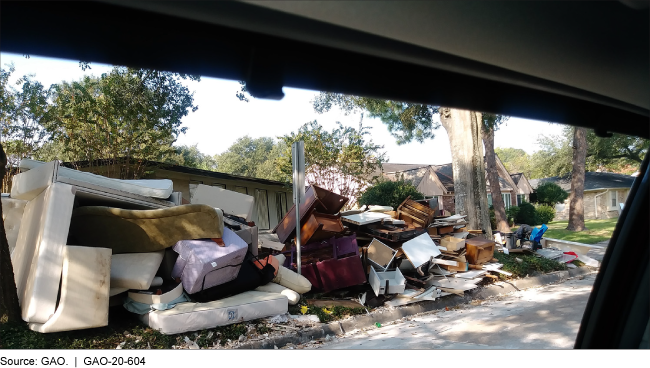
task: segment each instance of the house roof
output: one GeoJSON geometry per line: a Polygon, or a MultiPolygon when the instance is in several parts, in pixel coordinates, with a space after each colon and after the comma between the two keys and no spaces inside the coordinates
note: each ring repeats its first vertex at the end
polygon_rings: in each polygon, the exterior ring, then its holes
{"type": "Polygon", "coordinates": [[[515,173],[510,175],[515,184],[519,185],[519,181],[523,175],[523,173],[515,173]]]}
{"type": "MultiPolygon", "coordinates": [[[[229,180],[239,180],[259,183],[262,184],[280,186],[286,186],[291,184],[277,181],[243,176],[224,173],[200,169],[173,164],[154,161],[144,160],[143,165],[150,168],[165,170],[193,175],[210,177],[218,179],[229,180]]],[[[79,167],[81,168],[90,166],[90,161],[78,161],[76,162],[65,162],[61,165],[72,168],[79,167]]],[[[99,159],[92,162],[92,166],[101,166],[107,163],[108,161],[99,159]]],[[[127,158],[119,158],[109,163],[113,164],[123,162],[127,158]]]]}
{"type": "MultiPolygon", "coordinates": [[[[631,176],[621,174],[604,172],[585,172],[585,186],[584,190],[606,189],[615,188],[630,188],[635,178],[631,176]]],[[[532,187],[536,189],[541,183],[548,182],[553,182],[559,185],[563,189],[567,191],[571,191],[571,174],[566,174],[568,175],[537,179],[528,180],[532,187]]]]}

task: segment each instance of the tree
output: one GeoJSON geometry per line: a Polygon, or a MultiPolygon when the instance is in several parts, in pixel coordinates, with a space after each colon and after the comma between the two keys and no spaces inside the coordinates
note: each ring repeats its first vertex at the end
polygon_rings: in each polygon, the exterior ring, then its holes
{"type": "Polygon", "coordinates": [[[569,194],[563,189],[558,185],[552,182],[543,182],[536,188],[537,202],[541,204],[545,204],[551,206],[555,205],[557,203],[562,203],[568,198],[569,194]]]}
{"type": "Polygon", "coordinates": [[[414,200],[424,199],[424,195],[418,191],[416,187],[410,182],[401,179],[397,181],[381,180],[374,185],[366,189],[361,195],[358,201],[359,205],[375,205],[390,206],[396,209],[409,196],[414,200]]]}
{"type": "Polygon", "coordinates": [[[281,141],[276,143],[273,138],[265,137],[254,139],[247,135],[240,138],[234,143],[223,153],[215,157],[217,165],[217,169],[221,172],[238,175],[279,181],[286,180],[276,163],[285,150],[285,144],[281,141]]]}
{"type": "Polygon", "coordinates": [[[491,239],[491,228],[487,203],[482,138],[482,115],[469,111],[419,104],[344,95],[340,94],[321,92],[313,102],[314,108],[319,113],[326,112],[333,106],[338,106],[346,113],[357,111],[368,112],[370,116],[379,118],[387,127],[389,131],[396,139],[399,145],[415,140],[421,142],[434,136],[433,131],[441,125],[433,118],[438,115],[449,136],[453,163],[456,213],[467,215],[470,228],[486,229],[487,237],[491,239]]]}
{"type": "Polygon", "coordinates": [[[494,212],[496,230],[503,232],[510,232],[510,228],[508,225],[504,201],[501,193],[497,166],[494,147],[494,133],[503,122],[508,121],[506,116],[484,113],[482,115],[483,141],[485,148],[485,158],[487,166],[487,177],[490,184],[490,189],[492,197],[492,204],[494,212]]]}
{"type": "Polygon", "coordinates": [[[199,151],[197,144],[191,146],[183,145],[174,147],[175,151],[174,153],[169,155],[163,159],[163,162],[210,171],[216,171],[217,165],[216,159],[199,151]]]}
{"type": "MultiPolygon", "coordinates": [[[[9,248],[4,225],[4,218],[2,208],[0,204],[0,217],[1,221],[0,232],[0,318],[6,313],[9,322],[21,322],[21,311],[19,303],[9,248]]],[[[6,170],[7,158],[2,144],[0,142],[0,180],[4,180],[6,170]]]]}
{"type": "Polygon", "coordinates": [[[14,69],[12,65],[8,70],[2,70],[0,78],[2,98],[2,117],[0,121],[0,140],[4,145],[7,161],[6,167],[7,173],[2,183],[2,192],[9,192],[11,179],[17,171],[18,164],[23,158],[32,157],[39,148],[46,137],[46,133],[41,124],[41,120],[45,114],[48,103],[48,92],[41,83],[33,80],[34,75],[25,75],[15,83],[20,89],[15,89],[9,85],[9,78],[14,69]]]}
{"type": "Polygon", "coordinates": [[[513,173],[524,173],[527,178],[532,178],[531,173],[531,157],[523,149],[509,148],[494,148],[495,153],[499,158],[508,172],[513,173]]]}
{"type": "Polygon", "coordinates": [[[581,231],[585,230],[584,217],[584,205],[583,200],[584,192],[585,164],[587,148],[586,133],[586,128],[575,127],[574,133],[573,156],[573,166],[571,184],[569,218],[567,230],[576,231],[581,231]]]}
{"type": "Polygon", "coordinates": [[[178,135],[187,131],[182,125],[182,118],[199,108],[193,104],[193,94],[181,82],[186,79],[199,80],[199,78],[187,75],[153,70],[117,67],[99,77],[84,77],[81,81],[66,82],[53,86],[53,104],[46,115],[45,124],[53,139],[61,142],[64,154],[74,161],[86,161],[93,172],[94,160],[101,159],[105,175],[126,179],[140,177],[144,170],[143,160],[158,160],[176,152],[172,146],[178,135]]]}
{"type": "Polygon", "coordinates": [[[330,132],[326,131],[315,120],[302,126],[298,131],[279,138],[285,145],[285,151],[279,156],[277,163],[283,175],[284,181],[290,182],[292,175],[291,148],[292,144],[297,141],[304,141],[305,149],[305,179],[307,183],[314,184],[338,193],[351,199],[346,206],[350,207],[356,202],[358,197],[368,187],[369,183],[377,179],[382,164],[385,160],[385,152],[382,152],[383,146],[377,145],[365,138],[369,135],[369,128],[360,124],[358,129],[344,126],[340,124],[330,132]]]}

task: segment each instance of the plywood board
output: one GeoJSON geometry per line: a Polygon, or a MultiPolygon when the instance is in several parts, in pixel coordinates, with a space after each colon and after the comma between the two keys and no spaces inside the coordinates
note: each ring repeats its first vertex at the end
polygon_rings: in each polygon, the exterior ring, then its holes
{"type": "Polygon", "coordinates": [[[442,288],[452,289],[457,290],[468,290],[473,289],[478,286],[474,283],[467,280],[455,278],[446,278],[444,279],[436,280],[432,282],[432,285],[442,288]]]}
{"type": "Polygon", "coordinates": [[[411,262],[416,268],[427,262],[432,256],[435,257],[441,254],[441,252],[427,233],[426,233],[406,242],[402,246],[402,250],[411,262]]]}
{"type": "Polygon", "coordinates": [[[456,278],[471,279],[473,279],[484,276],[489,271],[485,270],[469,270],[471,271],[464,272],[460,272],[455,275],[456,278]]]}

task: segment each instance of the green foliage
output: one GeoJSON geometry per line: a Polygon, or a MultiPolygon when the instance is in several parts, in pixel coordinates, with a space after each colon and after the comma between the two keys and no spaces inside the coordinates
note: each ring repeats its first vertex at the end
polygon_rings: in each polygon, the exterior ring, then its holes
{"type": "Polygon", "coordinates": [[[330,132],[326,131],[317,122],[314,121],[303,125],[297,132],[279,138],[284,144],[284,152],[280,154],[276,162],[283,176],[284,181],[291,182],[292,178],[291,149],[292,144],[297,141],[304,141],[305,149],[305,165],[306,183],[315,184],[329,190],[337,192],[352,199],[348,202],[348,206],[352,206],[361,193],[365,190],[369,183],[377,178],[376,173],[380,170],[382,162],[386,161],[385,152],[382,152],[383,147],[365,139],[370,135],[370,128],[360,125],[358,129],[344,126],[340,124],[330,132]]]}
{"type": "Polygon", "coordinates": [[[395,209],[409,196],[414,200],[424,199],[424,195],[418,191],[416,187],[411,182],[402,180],[394,181],[383,180],[365,190],[360,197],[358,201],[359,205],[375,205],[390,206],[395,209]]]}
{"type": "Polygon", "coordinates": [[[554,218],[555,216],[555,209],[553,205],[540,204],[535,207],[536,212],[536,216],[538,220],[539,224],[547,224],[551,222],[554,218]]]}
{"type": "Polygon", "coordinates": [[[116,67],[109,73],[102,74],[100,78],[87,76],[80,81],[66,82],[52,86],[52,103],[44,119],[44,124],[53,139],[61,142],[65,156],[74,161],[102,159],[109,163],[118,163],[123,156],[128,164],[118,166],[114,175],[123,178],[135,178],[140,176],[144,168],[138,165],[131,165],[131,159],[135,159],[136,163],[142,160],[160,160],[176,153],[172,144],[178,136],[187,130],[182,125],[182,118],[199,108],[193,104],[193,94],[181,81],[188,79],[199,80],[199,78],[186,75],[152,70],[116,67]]]}
{"type": "MultiPolygon", "coordinates": [[[[526,255],[521,253],[508,255],[500,252],[495,252],[494,256],[499,262],[503,264],[503,270],[512,273],[514,277],[521,278],[538,273],[546,273],[555,271],[566,270],[567,268],[566,264],[534,255],[526,255]],[[516,258],[522,259],[522,262],[517,262],[516,258]]],[[[499,276],[503,278],[503,274],[499,276]]]]}
{"type": "Polygon", "coordinates": [[[503,164],[506,169],[509,173],[524,173],[528,179],[532,178],[531,175],[532,166],[531,165],[531,157],[525,151],[521,149],[509,148],[495,148],[495,152],[503,164]]]}
{"type": "Polygon", "coordinates": [[[217,167],[217,162],[214,158],[199,151],[197,144],[190,146],[185,145],[174,147],[176,151],[163,159],[164,162],[189,167],[211,171],[216,171],[217,167]]]}
{"type": "Polygon", "coordinates": [[[537,225],[539,222],[539,218],[537,217],[537,213],[534,206],[530,203],[524,202],[519,205],[519,210],[515,222],[519,224],[537,225]]]}
{"type": "Polygon", "coordinates": [[[515,222],[518,217],[519,213],[520,210],[518,206],[511,206],[510,208],[506,209],[506,214],[507,220],[510,226],[512,226],[515,222]]]}
{"type": "MultiPolygon", "coordinates": [[[[276,143],[273,138],[265,137],[254,139],[247,135],[240,138],[234,143],[222,154],[216,156],[217,167],[218,171],[231,174],[279,181],[286,180],[276,163],[280,159],[281,155],[286,154],[286,147],[284,142],[282,141],[276,143]]],[[[289,152],[289,160],[291,159],[290,150],[289,152]]]]}
{"type": "Polygon", "coordinates": [[[551,206],[557,203],[563,203],[568,197],[570,193],[567,192],[558,185],[552,182],[542,182],[536,189],[537,199],[537,203],[544,204],[551,206]]]}

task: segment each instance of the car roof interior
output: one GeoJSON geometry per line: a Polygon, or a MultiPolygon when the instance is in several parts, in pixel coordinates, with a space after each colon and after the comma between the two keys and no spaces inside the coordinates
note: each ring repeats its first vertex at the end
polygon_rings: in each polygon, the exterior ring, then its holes
{"type": "Polygon", "coordinates": [[[469,109],[594,128],[599,133],[615,132],[649,137],[648,119],[650,115],[648,9],[644,1],[577,2],[445,1],[352,1],[348,2],[330,1],[136,1],[111,0],[95,2],[2,2],[2,51],[165,70],[246,81],[251,95],[264,98],[282,98],[282,86],[343,93],[469,109]],[[22,14],[30,14],[30,26],[25,28],[22,14]]]}

